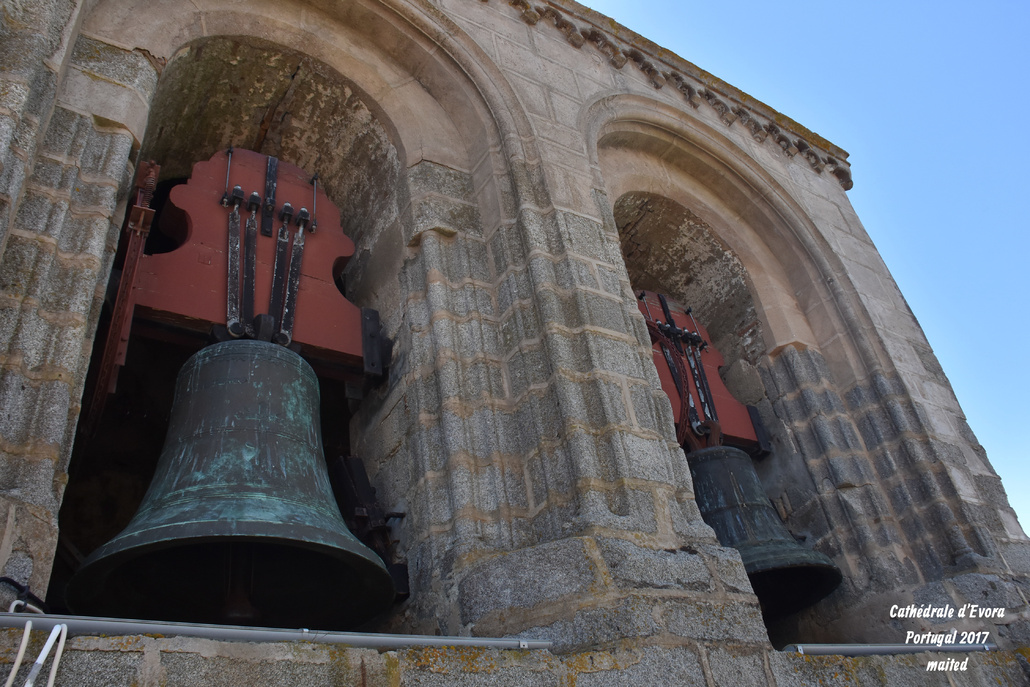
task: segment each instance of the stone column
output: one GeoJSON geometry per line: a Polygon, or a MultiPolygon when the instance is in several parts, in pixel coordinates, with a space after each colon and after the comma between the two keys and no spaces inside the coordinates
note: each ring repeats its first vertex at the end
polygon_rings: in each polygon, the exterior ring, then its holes
{"type": "Polygon", "coordinates": [[[401,277],[403,297],[391,383],[362,409],[359,454],[365,457],[385,503],[408,512],[401,527],[401,548],[408,552],[413,594],[399,625],[417,631],[491,636],[521,634],[553,639],[561,651],[623,643],[689,645],[726,642],[761,647],[768,646],[757,603],[736,552],[721,548],[697,511],[685,458],[676,444],[669,403],[660,390],[645,327],[630,290],[613,221],[603,224],[575,213],[540,209],[529,201],[493,230],[479,226],[470,183],[452,170],[432,170],[424,163],[408,172],[412,183],[432,182],[434,191],[412,205],[405,236],[409,252],[401,277]]]}
{"type": "MultiPolygon", "coordinates": [[[[9,190],[14,168],[28,170],[0,260],[0,427],[0,516],[6,519],[0,551],[1,573],[28,584],[39,597],[45,595],[57,539],[57,521],[92,342],[123,216],[125,191],[132,178],[132,152],[138,145],[138,134],[121,122],[145,119],[145,108],[156,83],[156,70],[143,56],[79,37],[75,44],[51,113],[40,119],[35,105],[23,111],[19,131],[28,132],[45,122],[45,132],[35,148],[16,146],[4,151],[14,163],[4,171],[9,190]],[[100,81],[104,87],[83,91],[81,79],[100,81]],[[123,110],[120,114],[112,98],[122,98],[123,110]],[[98,108],[107,116],[88,114],[98,108]]],[[[52,85],[35,89],[37,101],[53,86],[42,72],[33,81],[52,85]]],[[[69,15],[57,13],[67,23],[69,15]]]]}
{"type": "Polygon", "coordinates": [[[0,17],[0,255],[5,245],[6,238],[21,199],[26,178],[31,175],[38,147],[54,107],[57,90],[74,32],[82,2],[66,3],[51,0],[42,2],[6,2],[0,17]]]}

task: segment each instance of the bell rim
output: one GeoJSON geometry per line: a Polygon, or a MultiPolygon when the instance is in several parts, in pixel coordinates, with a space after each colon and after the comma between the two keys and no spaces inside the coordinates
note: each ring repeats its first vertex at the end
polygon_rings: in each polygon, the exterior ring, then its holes
{"type": "Polygon", "coordinates": [[[367,595],[366,608],[375,609],[351,620],[350,625],[359,625],[383,611],[396,595],[393,579],[380,557],[358,540],[339,546],[315,541],[283,538],[279,536],[256,534],[190,536],[124,545],[124,540],[114,539],[90,554],[68,584],[65,591],[65,601],[74,613],[87,614],[98,605],[103,605],[111,592],[107,589],[110,576],[120,567],[155,553],[205,544],[272,544],[287,548],[301,549],[322,554],[347,566],[369,583],[362,591],[367,595]],[[86,594],[86,589],[93,589],[93,594],[86,594]],[[109,546],[115,543],[123,544],[117,547],[109,546]]]}

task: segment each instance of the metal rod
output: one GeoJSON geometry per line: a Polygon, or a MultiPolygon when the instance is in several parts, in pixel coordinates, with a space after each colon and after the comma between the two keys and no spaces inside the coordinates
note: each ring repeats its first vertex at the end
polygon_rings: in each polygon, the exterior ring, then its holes
{"type": "Polygon", "coordinates": [[[278,332],[283,315],[284,290],[289,267],[288,262],[289,235],[288,226],[293,214],[292,206],[287,202],[283,207],[280,216],[282,223],[278,231],[276,244],[270,300],[268,313],[273,319],[273,330],[278,332]]]}
{"type": "Polygon", "coordinates": [[[264,205],[262,211],[262,218],[261,231],[262,235],[270,237],[273,235],[272,231],[276,201],[277,175],[278,159],[273,156],[268,156],[266,167],[265,192],[264,205]]]}
{"type": "Polygon", "coordinates": [[[706,419],[718,422],[718,418],[708,384],[700,354],[700,350],[688,343],[686,355],[694,378],[695,387],[698,392],[701,404],[705,413],[706,419]]]}
{"type": "Polygon", "coordinates": [[[646,299],[646,292],[641,290],[640,296],[639,294],[638,299],[644,302],[644,303],[648,318],[654,322],[654,318],[650,311],[649,305],[646,299]]]}
{"type": "MultiPolygon", "coordinates": [[[[687,307],[685,311],[690,318],[693,325],[694,332],[699,334],[699,329],[695,319],[694,318],[692,312],[692,307],[687,307]]],[[[702,344],[699,346],[702,351],[708,346],[708,342],[702,340],[702,344]]]]}
{"type": "Polygon", "coordinates": [[[711,400],[711,419],[718,422],[718,418],[706,373],[704,369],[701,354],[708,346],[708,342],[701,339],[698,326],[693,316],[691,307],[687,307],[685,311],[690,318],[697,338],[702,343],[695,345],[696,355],[701,376],[701,381],[704,386],[704,390],[709,400],[711,400]]]}
{"type": "Polygon", "coordinates": [[[783,652],[794,652],[806,655],[831,655],[856,656],[927,653],[998,651],[997,644],[949,644],[945,645],[889,644],[797,644],[784,647],[783,652]]]}
{"type": "Polygon", "coordinates": [[[231,161],[234,148],[231,144],[227,151],[228,158],[225,182],[225,191],[220,202],[223,207],[228,207],[229,201],[229,182],[231,166],[231,161]]]}
{"type": "Polygon", "coordinates": [[[305,243],[305,229],[302,223],[294,238],[291,255],[288,280],[286,286],[286,296],[282,315],[280,331],[276,342],[287,346],[292,340],[292,333],[296,311],[296,304],[298,293],[302,261],[305,243]]]}
{"type": "Polygon", "coordinates": [[[69,636],[120,636],[143,635],[185,636],[227,641],[272,642],[297,641],[347,645],[357,648],[397,648],[417,646],[447,647],[480,647],[506,649],[550,649],[553,642],[533,639],[461,637],[359,633],[298,629],[263,628],[182,623],[57,615],[33,615],[0,613],[0,627],[21,628],[28,619],[32,620],[34,629],[49,630],[56,625],[67,624],[69,636]]]}
{"type": "MultiPolygon", "coordinates": [[[[237,221],[237,229],[230,234],[236,237],[235,255],[231,254],[233,246],[230,239],[229,271],[230,303],[235,302],[235,325],[231,318],[227,323],[227,328],[231,336],[237,338],[243,336],[252,330],[254,277],[247,277],[251,272],[250,264],[256,261],[256,246],[248,250],[245,260],[248,264],[244,266],[244,288],[241,294],[240,279],[240,267],[239,230],[237,221]],[[243,322],[239,320],[243,309],[243,322]]],[[[247,246],[255,246],[257,234],[256,223],[256,214],[261,206],[261,197],[256,191],[251,193],[247,206],[250,214],[246,222],[245,237],[247,246]]]]}
{"type": "Polygon", "coordinates": [[[243,289],[242,312],[243,323],[246,335],[252,337],[254,333],[253,321],[254,317],[255,286],[256,282],[256,254],[257,232],[256,218],[252,214],[252,219],[248,219],[245,232],[243,289]]]}
{"type": "Polygon", "coordinates": [[[673,340],[677,350],[680,354],[684,354],[684,350],[681,343],[677,326],[674,320],[668,303],[667,298],[664,294],[659,294],[659,298],[662,309],[666,319],[666,322],[670,332],[670,338],[673,340]]]}
{"type": "Polygon", "coordinates": [[[311,216],[311,222],[307,230],[314,234],[317,229],[317,192],[318,188],[317,183],[320,175],[316,173],[311,180],[313,187],[312,209],[311,216]]]}
{"type": "Polygon", "coordinates": [[[234,337],[239,337],[245,332],[240,322],[240,215],[239,210],[242,199],[242,187],[236,186],[233,190],[232,198],[234,202],[232,211],[230,212],[228,226],[227,317],[226,324],[229,334],[234,337]]]}

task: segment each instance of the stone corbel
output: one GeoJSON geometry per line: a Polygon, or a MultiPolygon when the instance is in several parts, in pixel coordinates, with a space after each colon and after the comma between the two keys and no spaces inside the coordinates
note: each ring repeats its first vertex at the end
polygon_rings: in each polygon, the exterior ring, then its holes
{"type": "Polygon", "coordinates": [[[675,72],[667,72],[665,75],[667,79],[673,82],[675,86],[685,97],[688,103],[692,108],[697,109],[700,104],[695,89],[690,85],[686,81],[681,75],[675,72]]]}
{"type": "Polygon", "coordinates": [[[728,106],[713,93],[707,89],[701,92],[701,96],[713,107],[719,115],[721,120],[728,126],[733,124],[737,119],[737,115],[732,112],[728,106]]]}
{"type": "Polygon", "coordinates": [[[821,172],[823,169],[823,164],[817,154],[804,139],[798,138],[795,144],[797,148],[806,160],[816,172],[821,172]]]}
{"type": "Polygon", "coordinates": [[[660,89],[666,85],[666,79],[656,67],[644,57],[644,56],[639,50],[633,49],[627,53],[628,57],[634,61],[637,65],[650,79],[656,89],[660,89]]]}
{"type": "Polygon", "coordinates": [[[607,57],[610,64],[617,69],[621,69],[626,63],[628,59],[616,45],[607,39],[603,33],[596,29],[583,29],[581,32],[582,36],[596,45],[599,51],[607,57]]]}
{"type": "Polygon", "coordinates": [[[529,25],[536,25],[540,18],[541,18],[539,13],[530,6],[527,0],[508,0],[509,5],[521,11],[521,19],[529,25]]]}
{"type": "Polygon", "coordinates": [[[782,131],[773,122],[766,125],[767,131],[771,134],[776,142],[781,148],[785,154],[792,158],[799,152],[798,149],[782,131]]]}
{"type": "Polygon", "coordinates": [[[828,155],[826,162],[831,167],[831,172],[845,191],[851,190],[853,186],[853,182],[849,166],[828,155]]]}
{"type": "Polygon", "coordinates": [[[577,48],[581,48],[585,44],[585,39],[574,24],[566,19],[558,12],[552,8],[538,5],[536,10],[540,17],[552,19],[556,28],[564,34],[567,42],[577,48]]]}
{"type": "Polygon", "coordinates": [[[764,142],[768,133],[760,124],[756,118],[747,110],[743,107],[738,107],[733,111],[737,116],[742,124],[749,130],[753,139],[760,143],[764,142]]]}

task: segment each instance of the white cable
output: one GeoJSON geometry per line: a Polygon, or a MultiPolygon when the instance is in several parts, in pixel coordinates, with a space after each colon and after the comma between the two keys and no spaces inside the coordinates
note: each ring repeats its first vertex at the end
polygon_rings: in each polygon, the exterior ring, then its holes
{"type": "Polygon", "coordinates": [[[12,687],[17,673],[20,668],[28,643],[28,641],[32,626],[32,620],[26,622],[23,635],[17,656],[5,685],[5,687],[12,687]]]}
{"type": "Polygon", "coordinates": [[[42,650],[33,665],[26,681],[24,687],[33,687],[35,680],[39,673],[55,642],[62,631],[62,625],[55,625],[52,630],[42,650]]]}
{"type": "Polygon", "coordinates": [[[41,614],[45,614],[45,611],[38,607],[28,603],[20,599],[16,599],[10,604],[8,613],[27,612],[41,614]],[[17,610],[20,605],[21,611],[17,610]]]}
{"type": "Polygon", "coordinates": [[[68,631],[68,624],[62,624],[60,637],[47,684],[47,687],[54,687],[57,672],[59,663],[62,657],[68,631]]]}

